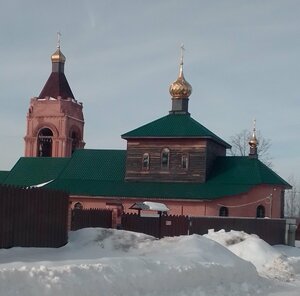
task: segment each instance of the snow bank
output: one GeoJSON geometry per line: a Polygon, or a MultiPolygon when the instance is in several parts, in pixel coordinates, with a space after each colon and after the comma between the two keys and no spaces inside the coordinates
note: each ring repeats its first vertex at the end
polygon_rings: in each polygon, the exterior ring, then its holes
{"type": "Polygon", "coordinates": [[[41,295],[74,295],[136,296],[140,295],[147,296],[171,296],[240,295],[261,295],[268,288],[270,282],[260,277],[252,264],[239,258],[226,248],[210,239],[197,235],[168,238],[158,240],[146,235],[117,230],[95,228],[76,231],[70,234],[70,242],[64,247],[57,249],[14,248],[9,250],[0,250],[0,295],[28,295],[32,296],[41,295]]]}
{"type": "Polygon", "coordinates": [[[275,246],[276,250],[277,250],[286,256],[288,261],[290,265],[293,269],[295,274],[300,274],[300,244],[298,248],[288,246],[278,245],[279,246],[275,246]]]}
{"type": "Polygon", "coordinates": [[[288,260],[286,255],[268,244],[256,235],[250,235],[241,231],[235,231],[225,232],[223,229],[217,232],[211,231],[204,236],[213,240],[219,243],[241,258],[252,263],[256,268],[260,275],[270,278],[273,278],[288,281],[293,280],[295,270],[288,260]]]}

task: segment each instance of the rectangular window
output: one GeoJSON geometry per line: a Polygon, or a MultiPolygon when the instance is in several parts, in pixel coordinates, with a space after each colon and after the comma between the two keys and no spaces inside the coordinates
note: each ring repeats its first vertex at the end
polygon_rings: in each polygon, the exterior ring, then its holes
{"type": "Polygon", "coordinates": [[[166,149],[163,149],[161,156],[161,167],[166,169],[169,168],[169,156],[170,152],[168,148],[164,148],[166,149]]]}
{"type": "Polygon", "coordinates": [[[183,156],[182,154],[182,163],[181,161],[182,169],[183,169],[187,170],[188,168],[188,155],[184,154],[183,156]]]}
{"type": "Polygon", "coordinates": [[[146,153],[143,155],[142,166],[143,170],[149,170],[150,162],[150,157],[148,153],[146,153]]]}

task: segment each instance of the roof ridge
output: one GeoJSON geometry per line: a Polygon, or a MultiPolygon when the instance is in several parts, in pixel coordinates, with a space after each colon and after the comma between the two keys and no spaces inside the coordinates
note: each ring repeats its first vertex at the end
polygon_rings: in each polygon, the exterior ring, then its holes
{"type": "Polygon", "coordinates": [[[122,139],[124,135],[125,137],[125,135],[137,130],[145,127],[158,121],[171,115],[184,115],[182,114],[168,114],[162,117],[160,117],[152,121],[142,125],[132,130],[121,135],[122,139]]]}
{"type": "Polygon", "coordinates": [[[230,145],[207,128],[190,116],[190,114],[173,114],[171,113],[141,126],[126,133],[122,134],[122,138],[126,139],[131,138],[206,138],[211,139],[219,143],[227,148],[231,147],[230,145]]]}
{"type": "Polygon", "coordinates": [[[256,160],[256,165],[257,163],[259,173],[262,181],[263,181],[262,174],[262,170],[261,172],[262,166],[265,170],[266,168],[269,172],[270,173],[275,177],[281,180],[281,182],[283,182],[288,188],[292,188],[292,186],[281,177],[272,169],[269,167],[259,159],[255,158],[251,158],[255,160],[256,160]]]}
{"type": "Polygon", "coordinates": [[[231,147],[232,146],[218,136],[213,132],[205,126],[196,120],[192,117],[190,117],[191,119],[192,120],[197,124],[201,126],[201,127],[205,129],[209,132],[211,133],[217,138],[224,143],[225,143],[229,146],[231,147]]]}

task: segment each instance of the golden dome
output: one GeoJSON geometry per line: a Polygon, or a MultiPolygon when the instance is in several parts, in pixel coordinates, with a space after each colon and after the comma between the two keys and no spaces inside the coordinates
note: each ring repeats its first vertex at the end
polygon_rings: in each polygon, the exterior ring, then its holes
{"type": "Polygon", "coordinates": [[[249,141],[250,142],[248,142],[251,148],[257,148],[257,147],[259,143],[256,136],[256,120],[254,120],[254,125],[253,129],[252,136],[249,141]]]}
{"type": "Polygon", "coordinates": [[[185,79],[183,73],[183,52],[184,48],[182,44],[181,49],[181,59],[180,64],[179,75],[176,81],[175,81],[170,85],[169,89],[170,95],[171,93],[172,98],[181,99],[187,98],[191,95],[192,91],[192,87],[185,79]]]}
{"type": "Polygon", "coordinates": [[[258,146],[258,141],[256,137],[255,136],[251,136],[253,137],[249,140],[249,144],[251,148],[254,148],[258,146]]]}
{"type": "Polygon", "coordinates": [[[51,58],[52,62],[59,62],[64,63],[66,60],[66,58],[60,50],[60,47],[58,47],[56,51],[52,54],[51,58]]]}

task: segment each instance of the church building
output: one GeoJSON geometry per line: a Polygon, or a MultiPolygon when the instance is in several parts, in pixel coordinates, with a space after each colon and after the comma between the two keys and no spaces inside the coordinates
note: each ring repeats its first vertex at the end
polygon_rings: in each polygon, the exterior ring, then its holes
{"type": "Polygon", "coordinates": [[[185,79],[183,71],[183,54],[181,58],[178,77],[169,87],[171,98],[171,110],[164,116],[142,126],[125,133],[121,137],[127,141],[127,150],[84,149],[84,119],[81,104],[75,99],[64,73],[65,56],[61,53],[59,43],[57,49],[52,56],[52,72],[39,96],[31,99],[27,119],[27,130],[25,138],[25,157],[21,157],[9,173],[0,175],[2,183],[23,186],[43,186],[47,188],[67,191],[70,195],[70,208],[106,208],[121,209],[127,212],[132,212],[131,206],[136,202],[151,201],[164,203],[169,209],[168,214],[201,216],[262,217],[283,218],[284,194],[285,189],[292,188],[289,184],[259,160],[257,152],[258,143],[254,127],[252,138],[249,141],[249,156],[226,156],[226,150],[232,146],[191,117],[189,107],[189,98],[192,92],[192,87],[185,79]]]}

